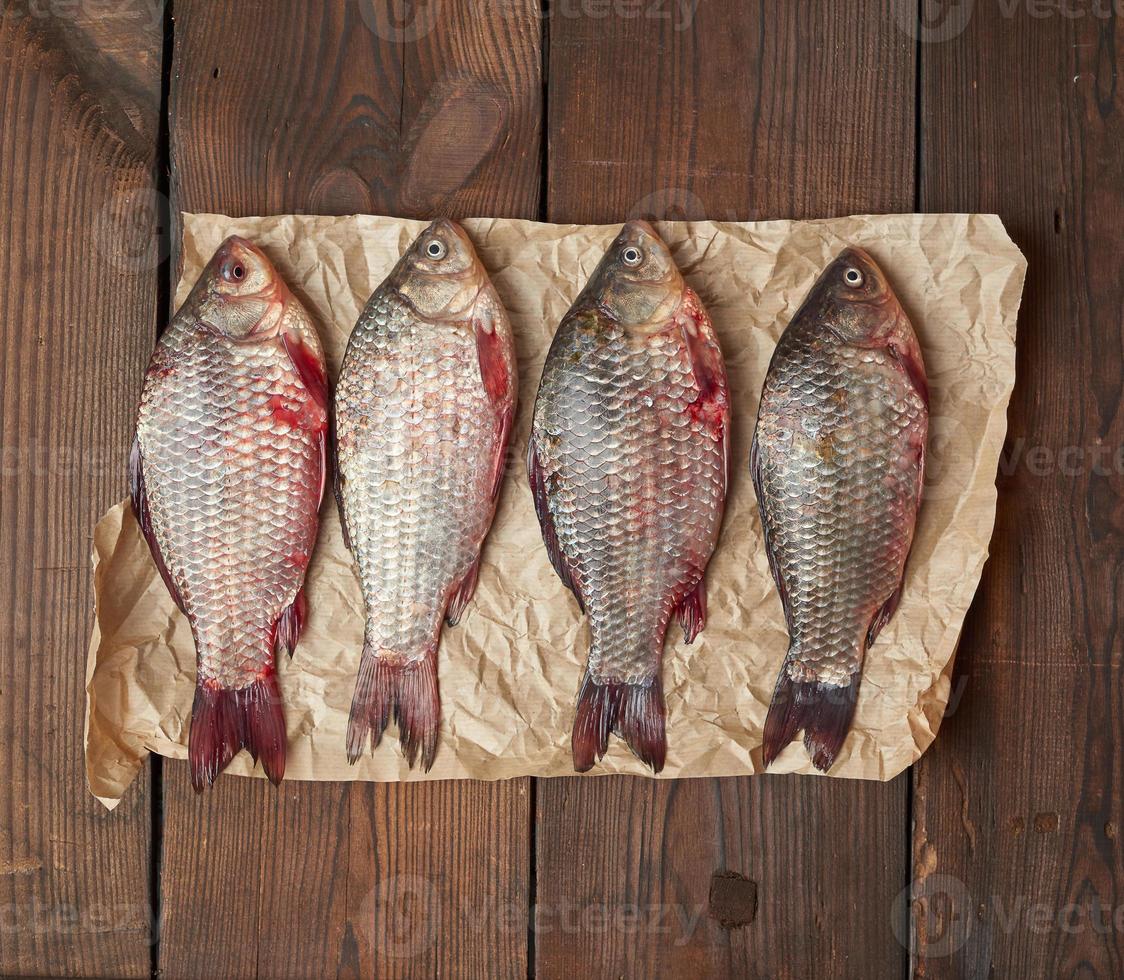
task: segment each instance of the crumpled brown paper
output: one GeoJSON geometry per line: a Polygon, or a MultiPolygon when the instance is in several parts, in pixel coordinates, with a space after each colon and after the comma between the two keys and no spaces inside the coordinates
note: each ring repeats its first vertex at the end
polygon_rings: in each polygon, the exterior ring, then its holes
{"type": "MultiPolygon", "coordinates": [[[[767,565],[747,459],[760,389],[774,343],[821,269],[848,243],[862,244],[882,264],[918,330],[933,392],[927,485],[901,607],[868,655],[854,727],[831,775],[888,780],[917,759],[934,738],[949,700],[951,666],[959,632],[986,558],[995,505],[994,477],[1005,431],[1005,410],[1014,380],[1014,337],[1026,262],[995,215],[872,215],[806,222],[665,222],[659,226],[679,265],[709,309],[725,353],[733,398],[732,483],[722,538],[707,575],[709,614],[706,630],[688,648],[676,623],[670,629],[664,664],[669,752],[662,778],[760,773],[761,732],[787,639],[781,608],[767,565]]],[[[344,757],[344,734],[362,640],[363,604],[334,506],[326,501],[322,530],[309,575],[310,619],[294,659],[279,666],[289,733],[287,780],[397,780],[572,775],[569,732],[588,641],[586,622],[554,573],[543,548],[522,460],[541,366],[556,326],[619,227],[552,225],[528,221],[477,219],[464,222],[511,315],[518,347],[521,397],[508,470],[476,594],[459,627],[444,629],[439,658],[444,719],[437,761],[429,774],[406,768],[393,729],[378,750],[351,768],[344,757]]],[[[149,751],[184,760],[195,675],[192,635],[158,575],[127,503],[105,514],[93,533],[96,616],[87,665],[86,757],[90,789],[108,808],[116,805],[149,751]]],[[[424,223],[374,216],[242,218],[187,214],[183,226],[184,265],[177,305],[223,238],[235,232],[260,244],[321,325],[333,378],[359,310],[424,223]]],[[[605,759],[590,773],[650,773],[614,738],[605,759]]],[[[793,742],[774,766],[775,771],[814,773],[801,742],[793,742]]],[[[260,775],[243,752],[227,771],[260,775]]]]}

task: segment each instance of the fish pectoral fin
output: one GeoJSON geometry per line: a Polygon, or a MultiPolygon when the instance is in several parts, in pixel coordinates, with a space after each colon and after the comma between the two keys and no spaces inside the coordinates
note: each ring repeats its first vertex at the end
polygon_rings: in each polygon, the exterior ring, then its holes
{"type": "Polygon", "coordinates": [[[186,614],[184,602],[164,559],[155,535],[145,487],[143,472],[143,462],[139,444],[139,439],[135,437],[131,448],[128,465],[128,471],[132,508],[141,531],[148,544],[154,562],[168,590],[179,609],[186,614]]]}
{"type": "Polygon", "coordinates": [[[286,653],[291,659],[303,629],[304,623],[307,617],[307,598],[303,585],[298,591],[292,603],[283,610],[274,626],[274,654],[286,653]]]}
{"type": "Polygon", "coordinates": [[[500,413],[497,419],[497,435],[493,461],[492,484],[490,498],[494,503],[498,498],[506,467],[507,451],[513,420],[513,406],[509,403],[500,413]]]}
{"type": "Polygon", "coordinates": [[[661,679],[658,674],[646,683],[596,682],[587,670],[579,692],[572,737],[573,766],[578,773],[588,771],[606,752],[610,732],[622,738],[636,756],[656,773],[662,771],[666,756],[666,710],[661,679]]]}
{"type": "Polygon", "coordinates": [[[781,671],[764,726],[763,749],[764,764],[767,769],[800,730],[804,730],[804,743],[815,767],[822,772],[827,772],[833,765],[851,727],[861,676],[861,669],[855,671],[848,684],[835,685],[812,681],[794,681],[788,673],[788,657],[781,671]]]}
{"type": "Polygon", "coordinates": [[[290,331],[282,331],[281,336],[284,349],[310,396],[321,409],[327,410],[328,401],[326,372],[323,364],[319,357],[301,338],[297,333],[290,331]]]}
{"type": "Polygon", "coordinates": [[[513,397],[513,387],[505,336],[498,330],[491,314],[487,313],[483,315],[478,314],[474,322],[474,327],[479,369],[484,387],[493,405],[511,404],[513,397]]]}
{"type": "Polygon", "coordinates": [[[242,689],[229,689],[202,683],[197,685],[192,710],[189,739],[189,757],[193,789],[198,793],[211,784],[242,747],[248,749],[255,762],[260,760],[266,775],[277,786],[284,776],[286,755],[286,732],[281,696],[275,673],[271,670],[242,689]]]}
{"type": "Polygon", "coordinates": [[[414,767],[420,750],[422,769],[428,772],[433,765],[437,748],[441,713],[436,662],[436,646],[419,660],[410,661],[378,655],[365,646],[349,717],[346,740],[348,762],[354,765],[370,742],[372,750],[377,747],[392,714],[399,729],[400,744],[410,768],[414,767]]]}
{"type": "Polygon", "coordinates": [[[707,606],[705,579],[701,574],[698,582],[694,588],[684,596],[676,608],[676,611],[684,633],[684,642],[690,645],[705,626],[707,606]]]}
{"type": "Polygon", "coordinates": [[[534,504],[540,527],[542,537],[551,563],[561,581],[574,595],[583,614],[585,613],[585,603],[564,555],[562,554],[549,504],[549,498],[546,485],[546,476],[539,460],[533,435],[528,442],[527,467],[534,504]]]}
{"type": "Polygon", "coordinates": [[[480,567],[481,556],[478,554],[450,599],[446,608],[445,621],[451,627],[456,626],[473,595],[477,585],[480,567]]]}

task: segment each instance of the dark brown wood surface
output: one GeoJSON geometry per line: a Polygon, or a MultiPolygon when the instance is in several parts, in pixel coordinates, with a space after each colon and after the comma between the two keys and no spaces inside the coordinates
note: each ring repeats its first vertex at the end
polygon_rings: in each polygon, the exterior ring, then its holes
{"type": "MultiPolygon", "coordinates": [[[[471,0],[448,0],[435,18],[406,23],[367,2],[312,5],[298,1],[226,4],[177,0],[171,96],[172,200],[176,210],[253,214],[282,212],[537,215],[540,183],[540,28],[537,8],[516,2],[489,16],[473,11],[471,0]],[[417,39],[397,44],[400,31],[417,39]]],[[[227,780],[202,799],[191,790],[186,765],[165,766],[161,970],[166,977],[306,976],[329,968],[343,976],[526,975],[531,830],[529,781],[411,785],[283,784],[279,792],[255,780],[227,780]]]]}
{"type": "Polygon", "coordinates": [[[148,872],[150,801],[144,778],[113,815],[106,812],[86,790],[82,750],[85,651],[91,622],[90,531],[99,514],[124,494],[124,465],[132,424],[132,399],[155,337],[159,261],[154,171],[158,142],[163,20],[145,17],[141,4],[123,3],[115,26],[91,19],[79,4],[61,16],[39,13],[24,4],[4,4],[0,14],[0,309],[3,375],[0,393],[3,457],[0,521],[4,573],[0,601],[0,974],[147,975],[150,969],[148,872]]]}
{"type": "MultiPolygon", "coordinates": [[[[561,221],[612,222],[622,215],[763,218],[913,210],[913,100],[886,98],[886,92],[912,90],[915,47],[896,27],[886,5],[868,5],[843,19],[828,5],[732,3],[702,2],[687,25],[683,11],[668,20],[551,18],[547,217],[561,221]],[[816,77],[832,77],[831,87],[805,84],[816,77]]],[[[842,976],[873,977],[900,975],[907,952],[894,936],[894,898],[906,882],[907,779],[874,785],[771,776],[759,778],[651,782],[633,777],[540,781],[537,793],[537,897],[543,924],[536,947],[538,973],[543,977],[741,975],[803,978],[835,963],[842,976]],[[708,915],[712,874],[734,871],[756,883],[759,908],[754,922],[730,930],[708,915]],[[577,909],[568,920],[545,910],[577,909]]],[[[733,431],[733,459],[747,460],[750,427],[743,422],[733,431]]],[[[755,402],[755,393],[732,391],[734,404],[755,402]]]]}
{"type": "Polygon", "coordinates": [[[1019,4],[1010,16],[998,5],[978,4],[973,17],[953,40],[922,46],[922,209],[997,211],[1030,261],[1019,325],[1017,371],[991,556],[962,636],[957,666],[960,705],[914,773],[917,973],[935,977],[1124,976],[1124,861],[1121,850],[1121,794],[1124,775],[1124,677],[1121,670],[1121,565],[1124,553],[1122,384],[1124,380],[1124,97],[1120,84],[1124,23],[1092,5],[1071,16],[1041,15],[1019,4]]]}
{"type": "Polygon", "coordinates": [[[1119,628],[1124,357],[1124,131],[1118,75],[1124,30],[1110,3],[740,3],[733,0],[498,0],[173,2],[4,2],[0,8],[0,317],[3,340],[1,533],[9,575],[0,626],[0,975],[136,976],[488,976],[1019,977],[1124,975],[1121,781],[1124,734],[1119,628]],[[175,271],[161,262],[178,209],[253,213],[487,214],[612,223],[630,215],[750,219],[888,211],[997,211],[1030,260],[993,553],[961,640],[953,711],[933,748],[911,772],[886,785],[790,777],[656,781],[625,777],[415,785],[268,784],[229,777],[197,798],[181,762],[157,765],[110,815],[86,794],[81,755],[83,657],[89,621],[88,528],[121,493],[134,399],[175,271]],[[160,899],[159,944],[149,946],[151,898],[160,899]]]}

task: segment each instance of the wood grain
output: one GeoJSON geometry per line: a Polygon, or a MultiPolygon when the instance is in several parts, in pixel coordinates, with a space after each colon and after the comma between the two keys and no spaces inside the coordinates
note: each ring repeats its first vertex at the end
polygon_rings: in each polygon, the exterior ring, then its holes
{"type": "Polygon", "coordinates": [[[865,5],[865,10],[778,2],[750,6],[731,0],[709,0],[699,3],[647,0],[641,3],[564,4],[549,21],[548,211],[554,221],[603,222],[634,216],[731,220],[814,217],[911,210],[913,187],[913,46],[910,37],[896,27],[894,0],[865,5]],[[615,10],[636,11],[621,17],[615,10]]]}
{"type": "Polygon", "coordinates": [[[1019,325],[1017,373],[990,560],[963,634],[957,664],[964,691],[957,711],[915,771],[915,951],[917,974],[938,977],[1045,976],[1115,977],[1124,974],[1124,875],[1120,839],[1124,708],[1120,634],[1122,601],[1124,418],[1121,412],[1124,270],[1120,231],[1124,221],[1124,97],[1119,86],[1124,24],[1086,5],[1072,17],[1051,8],[1044,17],[1029,6],[979,4],[961,34],[946,43],[922,45],[922,204],[924,209],[996,211],[1028,257],[1029,272],[1019,325]]]}
{"type": "MultiPolygon", "coordinates": [[[[487,14],[460,0],[419,8],[414,20],[398,20],[399,5],[364,0],[317,5],[294,2],[220,5],[177,0],[171,107],[173,202],[177,210],[209,210],[237,214],[299,212],[536,216],[539,197],[541,80],[538,6],[519,1],[487,14]]],[[[527,779],[497,784],[338,785],[285,783],[277,793],[261,782],[226,777],[202,800],[191,792],[185,765],[165,765],[164,934],[159,958],[164,976],[340,976],[525,975],[531,820],[527,779]]],[[[397,751],[392,739],[381,751],[397,751]]]]}
{"type": "MultiPolygon", "coordinates": [[[[176,0],[170,110],[172,210],[540,216],[543,32],[549,37],[545,215],[557,221],[616,221],[628,215],[746,219],[912,210],[916,162],[923,211],[998,211],[1030,260],[993,553],[959,648],[956,710],[912,775],[912,835],[908,776],[885,785],[785,777],[652,781],[625,777],[415,785],[268,784],[230,777],[196,798],[183,763],[164,764],[161,974],[175,976],[535,976],[984,977],[1124,974],[1121,601],[1124,296],[1124,166],[1119,65],[1124,29],[1098,5],[957,4],[915,48],[909,4],[550,3],[511,0],[483,9],[466,0],[213,3],[176,0]],[[920,159],[915,161],[914,69],[920,68],[920,159]],[[714,874],[745,876],[713,906],[714,874]]],[[[164,24],[148,0],[111,5],[10,3],[0,10],[0,323],[3,327],[1,543],[10,570],[0,624],[0,975],[141,976],[150,974],[148,875],[153,796],[140,781],[111,815],[87,795],[81,761],[82,669],[89,619],[88,533],[96,517],[120,496],[136,393],[160,317],[160,95],[164,24]]]]}
{"type": "MultiPolygon", "coordinates": [[[[767,3],[756,6],[709,1],[698,5],[687,25],[681,5],[669,20],[653,15],[669,6],[653,5],[636,17],[591,14],[554,16],[549,23],[548,215],[551,220],[609,222],[628,215],[746,219],[910,210],[913,199],[913,103],[913,43],[896,27],[889,5],[847,6],[767,3]]],[[[893,904],[907,880],[907,782],[904,776],[886,785],[770,776],[747,779],[648,781],[631,777],[539,781],[537,789],[537,896],[536,967],[538,977],[637,976],[885,977],[902,973],[906,965],[905,909],[893,904]],[[729,930],[708,915],[711,878],[718,871],[736,871],[757,884],[758,911],[751,923],[729,930]]]]}
{"type": "Polygon", "coordinates": [[[0,333],[3,345],[0,408],[4,464],[0,500],[0,524],[6,577],[0,607],[0,975],[148,976],[150,966],[148,885],[149,801],[143,778],[114,813],[108,813],[86,790],[83,762],[84,660],[91,622],[90,531],[101,512],[121,497],[135,392],[155,335],[159,242],[154,181],[160,91],[161,23],[145,16],[140,3],[119,4],[114,28],[92,19],[81,6],[55,13],[15,4],[0,11],[0,264],[0,333]]]}

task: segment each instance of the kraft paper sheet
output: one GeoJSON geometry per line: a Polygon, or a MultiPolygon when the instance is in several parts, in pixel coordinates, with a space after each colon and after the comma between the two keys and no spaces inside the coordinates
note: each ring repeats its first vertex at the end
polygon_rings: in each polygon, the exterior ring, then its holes
{"type": "MultiPolygon", "coordinates": [[[[707,575],[709,612],[706,630],[688,647],[676,621],[669,629],[664,664],[669,752],[661,779],[761,773],[761,731],[787,641],[781,605],[769,573],[747,460],[760,390],[774,344],[818,274],[844,245],[861,244],[882,264],[919,334],[933,395],[926,489],[901,607],[868,654],[852,732],[830,776],[888,780],[915,761],[933,740],[945,713],[958,634],[987,557],[996,500],[994,483],[1014,377],[1016,320],[1026,263],[995,215],[940,214],[863,216],[817,221],[659,222],[658,229],[711,314],[725,353],[733,402],[732,481],[721,540],[707,575]]],[[[439,681],[444,713],[437,762],[428,774],[405,767],[393,723],[377,752],[349,767],[344,754],[344,735],[362,641],[363,609],[358,583],[329,493],[308,581],[310,618],[294,658],[278,665],[289,733],[286,781],[470,779],[572,775],[569,732],[587,648],[589,627],[549,564],[537,525],[523,461],[535,392],[552,333],[620,226],[549,225],[525,220],[474,219],[464,222],[511,316],[518,349],[520,401],[508,467],[475,598],[457,628],[444,628],[439,655],[439,681]]],[[[94,530],[95,621],[87,663],[86,761],[90,789],[108,808],[116,805],[150,753],[185,760],[195,676],[191,631],[161,582],[127,501],[105,514],[94,530]]],[[[185,213],[178,306],[219,242],[234,232],[260,244],[320,324],[333,379],[358,312],[425,222],[376,216],[239,218],[185,213]]],[[[589,774],[651,773],[614,737],[607,755],[589,774]]],[[[771,771],[815,773],[800,741],[784,752],[771,771]]],[[[229,765],[228,774],[261,776],[244,751],[229,765]]]]}

